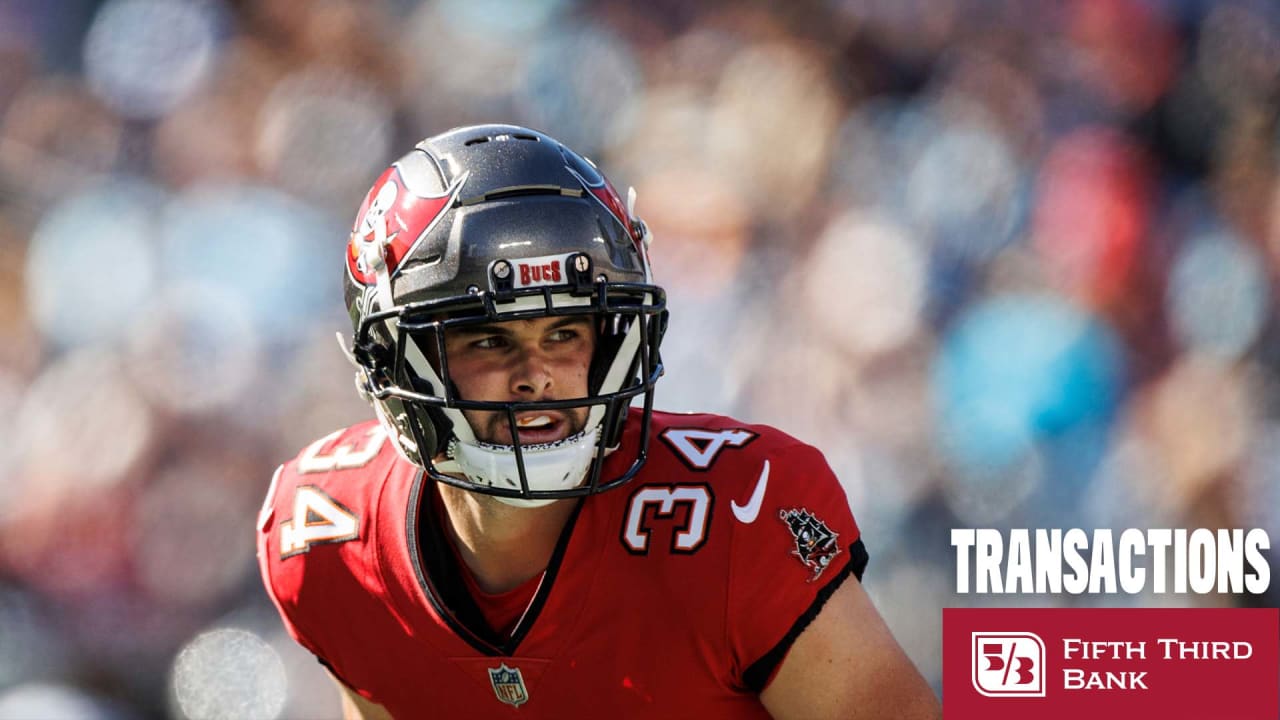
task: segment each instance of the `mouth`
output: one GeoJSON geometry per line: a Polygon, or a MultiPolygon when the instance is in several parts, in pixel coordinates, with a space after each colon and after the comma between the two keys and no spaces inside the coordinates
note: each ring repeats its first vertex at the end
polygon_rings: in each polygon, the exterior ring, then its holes
{"type": "Polygon", "coordinates": [[[560,413],[544,412],[521,413],[517,415],[516,430],[515,436],[510,432],[505,432],[511,443],[515,443],[517,436],[521,445],[541,444],[558,441],[572,434],[572,429],[567,417],[560,413]]]}

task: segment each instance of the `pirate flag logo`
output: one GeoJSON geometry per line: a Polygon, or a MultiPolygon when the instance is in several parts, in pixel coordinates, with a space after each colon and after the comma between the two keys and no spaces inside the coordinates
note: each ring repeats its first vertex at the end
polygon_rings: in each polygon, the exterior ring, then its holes
{"type": "Polygon", "coordinates": [[[839,553],[838,534],[831,531],[829,527],[805,508],[779,511],[779,517],[785,523],[792,535],[795,543],[792,553],[805,565],[813,571],[813,575],[809,578],[808,582],[816,581],[839,553]]]}

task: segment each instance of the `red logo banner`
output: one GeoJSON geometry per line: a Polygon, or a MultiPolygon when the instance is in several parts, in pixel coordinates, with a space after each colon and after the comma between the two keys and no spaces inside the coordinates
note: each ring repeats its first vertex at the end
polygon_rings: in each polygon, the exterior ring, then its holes
{"type": "Polygon", "coordinates": [[[948,608],[943,611],[944,707],[947,720],[1055,719],[1060,718],[1099,720],[1147,717],[1180,718],[1228,718],[1234,720],[1276,720],[1280,713],[1280,609],[1042,609],[948,608]]]}

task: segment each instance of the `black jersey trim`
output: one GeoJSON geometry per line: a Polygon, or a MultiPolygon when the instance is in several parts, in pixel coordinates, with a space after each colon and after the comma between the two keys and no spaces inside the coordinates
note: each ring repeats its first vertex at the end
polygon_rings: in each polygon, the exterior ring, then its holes
{"type": "MultiPolygon", "coordinates": [[[[428,532],[423,535],[419,531],[422,526],[420,515],[424,501],[423,494],[425,472],[418,470],[410,494],[409,508],[406,517],[406,535],[411,564],[419,586],[427,600],[455,634],[479,652],[490,655],[493,650],[492,646],[478,638],[466,627],[460,623],[439,596],[433,583],[428,580],[427,566],[447,566],[440,554],[440,543],[428,541],[434,533],[428,532]]],[[[445,583],[446,587],[458,587],[460,581],[445,583]]],[[[431,523],[429,527],[434,528],[436,523],[431,523]]],[[[435,574],[444,571],[439,569],[435,574]]]]}
{"type": "Polygon", "coordinates": [[[829,599],[851,574],[861,581],[869,556],[862,539],[859,539],[849,546],[850,558],[841,571],[820,590],[812,603],[798,618],[781,640],[743,673],[743,681],[747,689],[757,694],[763,691],[767,682],[794,642],[819,613],[829,599]]]}
{"type": "Polygon", "coordinates": [[[518,620],[509,640],[502,648],[505,655],[513,656],[520,643],[529,631],[539,615],[549,596],[560,568],[578,518],[584,504],[584,498],[578,498],[573,511],[562,530],[538,588],[524,615],[518,620]]]}
{"type": "Polygon", "coordinates": [[[544,606],[552,588],[582,506],[580,501],[565,524],[541,581],[530,604],[509,637],[501,636],[489,626],[477,604],[468,591],[455,556],[448,546],[449,542],[431,510],[432,498],[424,498],[424,488],[431,487],[424,472],[420,471],[414,481],[406,523],[410,558],[416,578],[428,601],[455,634],[478,652],[491,657],[513,656],[544,606]]]}
{"type": "Polygon", "coordinates": [[[329,674],[337,681],[352,692],[357,692],[354,685],[348,681],[335,669],[331,663],[324,658],[318,655],[313,655],[319,664],[326,669],[329,674]]]}

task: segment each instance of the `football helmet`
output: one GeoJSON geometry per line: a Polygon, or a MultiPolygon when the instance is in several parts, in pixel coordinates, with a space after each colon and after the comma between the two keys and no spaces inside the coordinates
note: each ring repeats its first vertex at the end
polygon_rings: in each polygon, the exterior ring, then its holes
{"type": "Polygon", "coordinates": [[[667,323],[664,289],[653,283],[646,250],[651,236],[633,212],[634,192],[625,206],[612,186],[590,161],[545,134],[515,125],[482,125],[455,129],[425,140],[380,174],[361,206],[347,245],[345,295],[355,333],[348,354],[357,367],[357,387],[368,397],[399,451],[436,481],[495,496],[513,505],[534,506],[614,488],[634,476],[646,459],[655,384],[663,372],[658,349],[667,323]],[[575,315],[590,316],[596,335],[585,398],[530,401],[491,401],[460,397],[448,367],[446,337],[464,327],[520,319],[575,315]],[[522,444],[516,413],[585,408],[586,426],[570,437],[552,443],[522,444]],[[601,478],[604,457],[617,449],[630,404],[642,396],[640,440],[615,477],[601,478]],[[467,410],[504,413],[514,443],[508,446],[482,441],[462,411],[467,410]]]}

